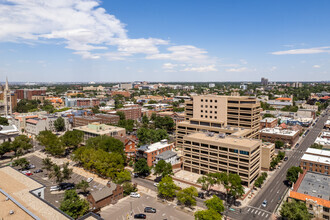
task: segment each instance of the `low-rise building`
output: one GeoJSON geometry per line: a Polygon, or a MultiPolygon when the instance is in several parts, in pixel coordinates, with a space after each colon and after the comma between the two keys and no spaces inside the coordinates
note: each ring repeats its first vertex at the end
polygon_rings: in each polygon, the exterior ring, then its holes
{"type": "Polygon", "coordinates": [[[129,119],[134,120],[140,120],[142,116],[141,109],[141,107],[127,107],[129,108],[124,108],[118,109],[115,111],[110,112],[111,115],[116,115],[117,112],[121,112],[124,113],[126,121],[127,120],[129,119]]]}
{"type": "Polygon", "coordinates": [[[162,117],[163,117],[167,116],[172,118],[175,123],[177,123],[181,122],[185,120],[185,114],[183,113],[174,112],[170,111],[165,111],[163,112],[159,112],[155,115],[162,117]]]}
{"type": "Polygon", "coordinates": [[[165,151],[156,156],[156,161],[155,159],[154,164],[157,164],[160,160],[164,160],[166,163],[170,163],[172,166],[180,162],[180,158],[177,155],[177,153],[171,150],[167,150],[169,151],[165,151]]]}
{"type": "Polygon", "coordinates": [[[330,174],[330,168],[329,170],[330,164],[330,151],[317,149],[312,148],[308,148],[305,153],[301,158],[300,167],[304,170],[320,173],[322,173],[328,175],[330,174]]]}
{"type": "Polygon", "coordinates": [[[7,141],[11,142],[12,141],[19,135],[19,131],[15,125],[11,125],[7,126],[0,125],[0,144],[7,141]]]}
{"type": "Polygon", "coordinates": [[[171,150],[174,148],[174,144],[172,143],[170,144],[166,141],[168,140],[160,140],[162,141],[149,145],[144,145],[140,147],[137,151],[137,158],[145,158],[147,161],[148,166],[153,166],[155,159],[156,161],[156,156],[166,151],[171,150]]]}
{"type": "Polygon", "coordinates": [[[123,198],[123,187],[117,184],[108,181],[107,186],[106,186],[99,190],[96,190],[92,192],[87,196],[87,200],[91,203],[92,207],[92,209],[96,209],[97,210],[102,208],[108,205],[117,203],[117,201],[123,198]]]}
{"type": "Polygon", "coordinates": [[[9,166],[0,167],[0,219],[49,219],[56,220],[73,219],[63,212],[51,205],[45,201],[45,186],[39,183],[9,166]]]}
{"type": "Polygon", "coordinates": [[[95,98],[70,98],[66,97],[65,100],[65,106],[68,107],[79,107],[84,108],[98,106],[100,104],[100,100],[95,98]]]}
{"type": "Polygon", "coordinates": [[[299,131],[291,130],[287,129],[271,128],[265,128],[260,131],[260,139],[264,140],[265,141],[275,143],[275,141],[281,141],[292,146],[298,141],[299,137],[299,131]]]}
{"type": "Polygon", "coordinates": [[[215,135],[211,133],[193,133],[183,137],[184,142],[183,145],[183,169],[187,171],[203,175],[208,173],[221,172],[232,173],[237,174],[241,177],[243,185],[250,186],[258,176],[261,170],[261,163],[265,164],[268,162],[262,162],[262,154],[265,153],[269,155],[271,154],[271,150],[267,151],[262,151],[262,141],[254,139],[227,136],[224,134],[215,135]]]}
{"type": "Polygon", "coordinates": [[[275,128],[277,126],[277,122],[278,122],[277,118],[265,118],[261,120],[260,123],[260,129],[267,128],[275,128]]]}
{"type": "Polygon", "coordinates": [[[330,194],[330,187],[329,183],[330,181],[330,177],[326,175],[307,171],[305,170],[299,177],[296,183],[294,184],[293,189],[289,193],[289,201],[293,199],[297,201],[300,201],[306,204],[309,213],[313,215],[315,219],[325,219],[330,220],[330,200],[329,202],[330,194]]]}
{"type": "Polygon", "coordinates": [[[73,130],[78,130],[84,132],[84,142],[85,142],[90,138],[105,135],[113,137],[116,136],[120,136],[122,137],[126,135],[126,131],[125,128],[118,127],[106,125],[95,122],[85,126],[75,127],[74,126],[73,130]]]}
{"type": "Polygon", "coordinates": [[[128,136],[115,136],[113,137],[119,140],[124,144],[125,152],[126,156],[128,160],[135,158],[137,149],[136,148],[136,140],[128,136]]]}
{"type": "Polygon", "coordinates": [[[25,132],[30,135],[37,136],[41,131],[45,131],[46,129],[46,120],[44,117],[43,119],[39,118],[32,118],[34,119],[30,119],[26,120],[26,123],[25,132]]]}
{"type": "Polygon", "coordinates": [[[131,96],[130,92],[126,91],[119,90],[117,91],[112,91],[111,94],[112,97],[117,95],[121,95],[125,97],[130,98],[130,94],[131,96]]]}
{"type": "Polygon", "coordinates": [[[103,124],[118,124],[119,120],[119,116],[118,115],[102,114],[97,114],[93,116],[74,116],[73,119],[73,127],[85,126],[86,125],[96,122],[103,124]]]}

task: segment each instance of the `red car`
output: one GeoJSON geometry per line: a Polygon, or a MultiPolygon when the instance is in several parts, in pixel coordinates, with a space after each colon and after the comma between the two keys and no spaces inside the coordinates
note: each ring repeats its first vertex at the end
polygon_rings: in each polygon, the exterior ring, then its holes
{"type": "Polygon", "coordinates": [[[27,172],[25,175],[29,176],[34,175],[30,172],[27,172]]]}

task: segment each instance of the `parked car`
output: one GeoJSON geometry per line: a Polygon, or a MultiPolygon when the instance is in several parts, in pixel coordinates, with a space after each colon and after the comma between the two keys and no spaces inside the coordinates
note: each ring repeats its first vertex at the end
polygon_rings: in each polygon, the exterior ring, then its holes
{"type": "Polygon", "coordinates": [[[50,191],[59,191],[61,188],[58,186],[51,186],[50,189],[50,191]]]}
{"type": "Polygon", "coordinates": [[[31,172],[30,171],[24,170],[22,171],[21,172],[21,173],[26,174],[27,172],[31,172]]]}
{"type": "Polygon", "coordinates": [[[60,183],[59,186],[61,190],[66,190],[73,189],[75,186],[75,184],[71,183],[60,183]]]}
{"type": "Polygon", "coordinates": [[[154,186],[157,187],[158,187],[159,183],[154,183],[154,186]]]}
{"type": "Polygon", "coordinates": [[[93,180],[92,176],[91,178],[90,176],[87,180],[88,183],[92,182],[93,180]]]}
{"type": "Polygon", "coordinates": [[[34,164],[30,164],[26,167],[29,169],[33,169],[36,168],[34,164]]]}
{"type": "Polygon", "coordinates": [[[37,169],[33,172],[36,173],[40,173],[44,171],[41,169],[37,169]]]}
{"type": "Polygon", "coordinates": [[[198,198],[205,199],[204,193],[202,192],[198,192],[198,198]]]}
{"type": "Polygon", "coordinates": [[[30,172],[28,172],[24,175],[29,176],[34,175],[30,172]]]}
{"type": "Polygon", "coordinates": [[[266,207],[267,205],[267,200],[264,200],[262,204],[263,207],[266,207]]]}
{"type": "Polygon", "coordinates": [[[146,215],[141,213],[139,214],[135,214],[134,217],[136,219],[146,219],[146,215]]]}
{"type": "Polygon", "coordinates": [[[130,197],[136,198],[140,198],[141,197],[139,193],[133,192],[131,192],[130,195],[130,197]]]}
{"type": "Polygon", "coordinates": [[[133,177],[136,178],[140,177],[139,176],[138,173],[133,173],[133,177]]]}
{"type": "Polygon", "coordinates": [[[145,207],[144,212],[147,213],[156,213],[156,209],[151,207],[145,207]]]}
{"type": "Polygon", "coordinates": [[[288,160],[288,156],[285,156],[284,159],[284,161],[287,161],[288,160]]]}

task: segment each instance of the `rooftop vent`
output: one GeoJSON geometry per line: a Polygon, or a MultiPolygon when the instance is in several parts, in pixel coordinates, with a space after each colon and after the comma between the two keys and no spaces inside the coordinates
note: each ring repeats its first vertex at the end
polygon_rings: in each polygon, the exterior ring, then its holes
{"type": "Polygon", "coordinates": [[[14,214],[14,212],[15,211],[11,210],[9,212],[10,215],[14,214]]]}
{"type": "Polygon", "coordinates": [[[220,138],[225,138],[225,134],[223,133],[219,133],[218,136],[220,138]]]}

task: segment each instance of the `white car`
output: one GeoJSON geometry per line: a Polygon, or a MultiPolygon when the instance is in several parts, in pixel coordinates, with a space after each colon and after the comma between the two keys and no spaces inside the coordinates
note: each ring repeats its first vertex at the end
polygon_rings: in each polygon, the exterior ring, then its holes
{"type": "Polygon", "coordinates": [[[93,180],[92,176],[91,178],[90,176],[87,180],[88,183],[92,182],[93,180]]]}
{"type": "Polygon", "coordinates": [[[133,192],[131,192],[130,195],[130,197],[136,198],[140,198],[141,197],[139,193],[133,192]]]}
{"type": "Polygon", "coordinates": [[[154,183],[154,186],[157,187],[158,187],[159,183],[154,183]]]}

